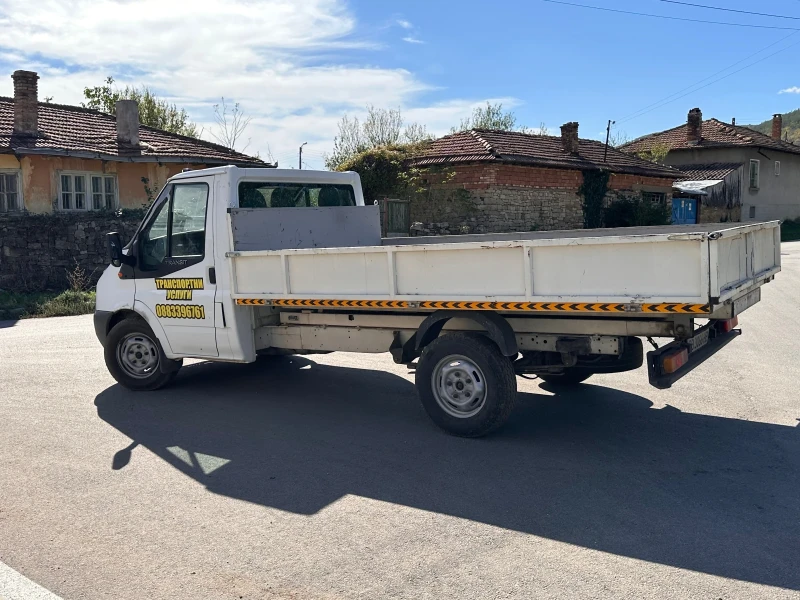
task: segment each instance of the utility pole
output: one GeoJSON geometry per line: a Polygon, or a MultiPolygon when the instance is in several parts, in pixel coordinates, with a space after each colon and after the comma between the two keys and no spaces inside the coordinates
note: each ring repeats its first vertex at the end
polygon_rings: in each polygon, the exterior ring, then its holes
{"type": "Polygon", "coordinates": [[[302,157],[303,147],[308,144],[305,142],[299,146],[299,169],[302,169],[302,157]]]}
{"type": "Polygon", "coordinates": [[[616,122],[609,119],[608,122],[607,131],[607,135],[604,153],[604,162],[606,162],[607,158],[608,149],[610,140],[610,134],[611,126],[616,122]]]}

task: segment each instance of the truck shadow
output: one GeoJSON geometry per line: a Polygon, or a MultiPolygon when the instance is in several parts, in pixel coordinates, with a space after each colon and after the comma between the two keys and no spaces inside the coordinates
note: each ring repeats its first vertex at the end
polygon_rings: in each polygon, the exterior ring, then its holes
{"type": "Polygon", "coordinates": [[[345,495],[352,494],[454,516],[629,557],[731,578],[800,590],[800,436],[797,428],[682,412],[670,407],[656,409],[643,397],[595,385],[554,396],[523,394],[508,426],[498,435],[478,440],[457,439],[440,432],[427,419],[408,380],[386,372],[325,366],[297,356],[248,366],[207,363],[185,366],[173,387],[153,393],[132,393],[116,384],[96,397],[98,416],[134,441],[108,461],[117,470],[135,458],[130,449],[141,444],[215,493],[297,513],[312,514],[345,495]]]}

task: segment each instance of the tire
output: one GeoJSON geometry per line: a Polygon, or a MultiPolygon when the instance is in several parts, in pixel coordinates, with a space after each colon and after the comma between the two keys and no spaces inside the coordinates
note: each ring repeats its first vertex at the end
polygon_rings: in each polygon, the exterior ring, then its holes
{"type": "Polygon", "coordinates": [[[136,391],[150,391],[158,389],[170,383],[176,375],[180,365],[165,373],[160,370],[161,361],[166,359],[157,338],[144,320],[135,318],[127,318],[115,325],[109,333],[104,349],[104,355],[107,368],[116,381],[127,388],[136,391]],[[128,357],[123,359],[123,353],[128,357]]]}
{"type": "Polygon", "coordinates": [[[540,374],[539,378],[550,385],[568,387],[575,386],[583,382],[592,376],[592,373],[578,367],[567,368],[564,373],[556,373],[540,374]]]}
{"type": "Polygon", "coordinates": [[[416,387],[423,407],[433,421],[441,428],[451,434],[463,437],[480,437],[498,429],[506,422],[515,405],[517,397],[516,376],[510,359],[502,355],[496,344],[483,335],[468,333],[448,333],[437,338],[424,349],[416,370],[416,387]]]}

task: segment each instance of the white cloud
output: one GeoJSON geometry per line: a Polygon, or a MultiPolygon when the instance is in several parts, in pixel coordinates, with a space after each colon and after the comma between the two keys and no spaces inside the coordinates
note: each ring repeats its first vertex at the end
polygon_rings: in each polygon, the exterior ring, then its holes
{"type": "Polygon", "coordinates": [[[408,43],[417,44],[422,44],[426,43],[424,41],[414,37],[410,36],[406,37],[403,37],[402,40],[408,43]]]}
{"type": "Polygon", "coordinates": [[[800,87],[794,86],[795,87],[791,87],[781,90],[780,90],[779,94],[787,94],[785,93],[794,94],[800,94],[800,87]]]}
{"type": "MultiPolygon", "coordinates": [[[[38,70],[40,97],[53,96],[56,103],[77,104],[83,99],[83,87],[100,85],[111,74],[119,85],[146,85],[189,111],[191,117],[208,132],[213,122],[212,106],[221,96],[238,103],[253,119],[245,138],[252,138],[247,152],[266,155],[268,147],[276,157],[296,157],[297,147],[304,141],[310,165],[321,167],[321,154],[330,150],[342,114],[360,115],[367,104],[389,108],[400,107],[408,118],[427,124],[431,131],[443,132],[470,112],[474,103],[465,99],[420,108],[419,96],[433,88],[406,69],[365,66],[378,60],[377,45],[359,36],[356,20],[343,0],[170,0],[36,0],[3,0],[0,4],[0,60],[14,67],[38,70]]],[[[0,95],[11,95],[11,78],[0,78],[0,95]]],[[[400,28],[412,30],[414,25],[403,19],[396,20],[400,28]]],[[[407,37],[408,43],[422,43],[416,37],[407,37]]]]}

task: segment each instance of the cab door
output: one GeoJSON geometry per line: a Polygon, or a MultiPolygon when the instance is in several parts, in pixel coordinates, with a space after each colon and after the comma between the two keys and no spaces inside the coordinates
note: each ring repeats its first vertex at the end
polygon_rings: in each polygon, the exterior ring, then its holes
{"type": "Polygon", "coordinates": [[[149,220],[139,232],[137,244],[137,262],[134,275],[136,284],[135,300],[145,305],[163,326],[173,353],[194,356],[217,356],[214,303],[216,284],[214,268],[213,236],[205,234],[213,231],[211,206],[213,190],[212,179],[178,180],[166,188],[159,198],[160,204],[150,213],[149,220]]]}

